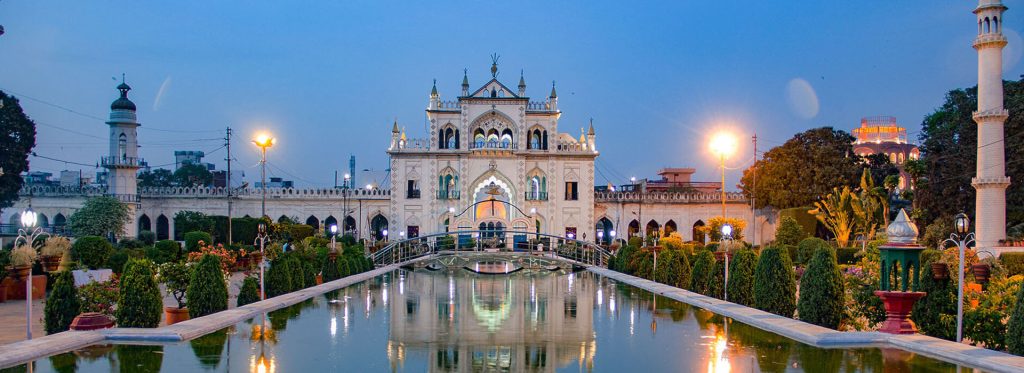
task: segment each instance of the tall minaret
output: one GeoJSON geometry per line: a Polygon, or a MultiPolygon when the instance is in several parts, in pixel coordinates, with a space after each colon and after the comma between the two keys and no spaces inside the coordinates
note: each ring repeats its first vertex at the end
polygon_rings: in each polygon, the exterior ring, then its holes
{"type": "Polygon", "coordinates": [[[977,15],[978,25],[978,35],[972,44],[978,54],[978,109],[972,116],[978,127],[977,176],[971,180],[976,190],[976,210],[975,214],[977,247],[984,249],[998,246],[998,241],[1006,238],[1006,202],[1005,189],[1010,185],[1010,180],[1005,174],[1004,137],[1004,123],[1008,116],[1008,112],[1003,105],[1002,52],[1008,41],[1002,32],[1003,13],[1007,8],[998,0],[980,0],[978,7],[972,12],[977,15]]]}
{"type": "Polygon", "coordinates": [[[111,113],[107,123],[110,127],[109,150],[109,155],[102,158],[101,164],[109,170],[108,187],[107,194],[116,198],[125,203],[129,206],[133,219],[125,227],[126,236],[131,237],[136,236],[134,214],[139,201],[137,191],[137,171],[143,163],[138,154],[137,128],[139,124],[136,116],[136,105],[127,97],[131,87],[123,82],[116,87],[120,92],[120,97],[111,104],[111,113]]]}

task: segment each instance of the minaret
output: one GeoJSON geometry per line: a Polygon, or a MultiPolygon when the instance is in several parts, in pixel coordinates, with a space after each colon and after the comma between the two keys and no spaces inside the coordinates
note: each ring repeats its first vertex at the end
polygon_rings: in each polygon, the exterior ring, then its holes
{"type": "Polygon", "coordinates": [[[558,100],[557,99],[557,95],[555,87],[555,81],[552,81],[552,89],[549,98],[549,109],[552,111],[556,111],[558,110],[557,105],[558,100]]]}
{"type": "Polygon", "coordinates": [[[998,241],[1006,238],[1006,202],[1005,189],[1010,185],[1010,180],[1005,174],[1004,135],[1004,123],[1008,116],[1008,112],[1003,105],[1002,52],[1008,41],[1002,32],[1002,14],[1007,8],[998,0],[980,0],[978,7],[972,12],[977,15],[978,25],[978,35],[972,44],[978,55],[978,110],[972,114],[978,126],[977,176],[971,180],[976,192],[976,210],[975,214],[977,247],[983,249],[997,247],[998,241]]]}
{"type": "Polygon", "coordinates": [[[518,96],[521,97],[525,97],[526,87],[526,85],[524,77],[524,73],[521,69],[521,75],[520,80],[518,86],[518,96]]]}
{"type": "Polygon", "coordinates": [[[107,194],[116,198],[128,205],[133,219],[124,227],[127,237],[136,237],[134,213],[139,201],[137,191],[137,171],[143,163],[138,154],[137,128],[141,125],[137,122],[136,111],[136,105],[127,97],[131,88],[123,81],[117,88],[120,92],[120,97],[111,103],[111,112],[107,123],[110,127],[109,150],[109,155],[101,159],[101,165],[109,170],[107,194]]]}
{"type": "Polygon", "coordinates": [[[462,83],[462,96],[465,97],[469,95],[468,69],[464,69],[464,77],[462,83]]]}
{"type": "Polygon", "coordinates": [[[397,124],[397,118],[393,123],[390,149],[395,150],[393,149],[398,149],[399,138],[400,136],[400,131],[397,124]]]}
{"type": "Polygon", "coordinates": [[[430,100],[429,109],[432,110],[437,110],[439,106],[439,94],[436,87],[436,79],[434,79],[432,88],[430,96],[430,100]]]}
{"type": "Polygon", "coordinates": [[[593,120],[591,117],[590,122],[590,124],[589,129],[587,133],[587,137],[590,148],[590,150],[596,152],[596,142],[595,144],[596,137],[595,130],[593,124],[593,120]]]}

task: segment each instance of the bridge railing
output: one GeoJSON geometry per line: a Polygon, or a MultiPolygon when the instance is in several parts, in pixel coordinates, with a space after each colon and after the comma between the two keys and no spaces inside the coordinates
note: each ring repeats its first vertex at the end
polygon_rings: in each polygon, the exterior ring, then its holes
{"type": "Polygon", "coordinates": [[[380,249],[369,254],[375,265],[382,266],[401,262],[445,251],[481,252],[495,249],[500,252],[511,252],[528,253],[532,255],[549,255],[570,259],[590,265],[606,266],[611,255],[605,248],[593,242],[583,241],[560,236],[524,231],[459,230],[460,231],[445,232],[390,242],[380,249]]]}

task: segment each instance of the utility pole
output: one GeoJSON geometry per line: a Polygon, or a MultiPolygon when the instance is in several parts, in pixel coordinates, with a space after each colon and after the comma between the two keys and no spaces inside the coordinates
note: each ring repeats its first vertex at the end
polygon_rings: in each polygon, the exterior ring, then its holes
{"type": "Polygon", "coordinates": [[[227,161],[226,179],[227,201],[227,240],[229,246],[233,243],[232,238],[232,194],[231,171],[231,139],[232,131],[230,127],[226,127],[226,131],[225,144],[227,152],[226,162],[227,161]]]}
{"type": "Polygon", "coordinates": [[[751,176],[752,176],[751,203],[752,220],[751,239],[751,244],[756,246],[757,242],[756,238],[757,230],[757,222],[755,202],[756,198],[756,178],[757,170],[756,166],[757,156],[757,138],[756,131],[752,138],[753,145],[754,157],[751,176]]]}

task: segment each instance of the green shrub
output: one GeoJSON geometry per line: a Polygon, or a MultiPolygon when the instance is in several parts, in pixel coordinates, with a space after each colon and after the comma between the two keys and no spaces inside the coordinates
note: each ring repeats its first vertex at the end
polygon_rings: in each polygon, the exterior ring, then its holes
{"type": "Polygon", "coordinates": [[[114,252],[114,248],[106,239],[96,236],[84,236],[76,240],[73,244],[71,248],[72,259],[91,269],[98,269],[104,267],[107,263],[109,258],[114,252]]]}
{"type": "Polygon", "coordinates": [[[856,254],[861,250],[857,248],[840,248],[836,250],[837,263],[843,265],[849,265],[856,264],[858,260],[856,254]]]}
{"type": "Polygon", "coordinates": [[[113,272],[117,274],[121,274],[125,265],[129,259],[141,259],[145,258],[145,252],[141,249],[118,249],[108,259],[107,263],[104,267],[112,269],[113,272]]]}
{"type": "Polygon", "coordinates": [[[228,292],[219,256],[208,254],[203,256],[193,270],[186,293],[186,299],[190,317],[195,318],[215,313],[227,309],[228,292]]]}
{"type": "Polygon", "coordinates": [[[712,242],[704,246],[704,248],[707,251],[714,252],[718,251],[720,244],[717,242],[712,242]]]}
{"type": "Polygon", "coordinates": [[[280,256],[272,261],[265,282],[267,297],[273,297],[284,294],[292,291],[291,270],[289,267],[290,262],[280,256]]]}
{"type": "Polygon", "coordinates": [[[51,291],[45,303],[44,310],[44,327],[47,334],[52,334],[68,330],[72,321],[80,312],[81,307],[77,292],[71,272],[67,271],[62,271],[54,275],[55,281],[51,291]]]}
{"type": "Polygon", "coordinates": [[[136,239],[126,238],[118,241],[117,246],[118,249],[140,249],[146,246],[142,241],[136,239]]]}
{"type": "Polygon", "coordinates": [[[344,234],[338,241],[339,243],[344,245],[344,247],[347,247],[356,245],[356,241],[355,237],[351,234],[344,234]]]}
{"type": "Polygon", "coordinates": [[[340,275],[338,269],[337,259],[333,260],[326,260],[323,264],[321,270],[322,277],[324,282],[334,281],[340,278],[340,275]]]}
{"type": "Polygon", "coordinates": [[[232,226],[232,239],[236,242],[250,244],[255,241],[256,236],[258,232],[258,225],[261,219],[249,217],[245,217],[241,218],[231,218],[232,226]]]}
{"type": "Polygon", "coordinates": [[[618,250],[615,257],[615,270],[627,274],[631,274],[636,270],[630,266],[633,260],[633,256],[636,255],[637,250],[635,246],[628,245],[618,250]]]}
{"type": "Polygon", "coordinates": [[[246,277],[243,282],[240,292],[237,299],[237,307],[239,307],[256,302],[260,300],[259,293],[259,286],[258,279],[254,277],[246,277]]]}
{"type": "Polygon", "coordinates": [[[290,291],[297,291],[306,288],[308,285],[305,280],[305,273],[303,264],[294,253],[291,255],[287,255],[286,258],[289,264],[288,264],[290,280],[292,286],[290,291]]]}
{"type": "Polygon", "coordinates": [[[305,279],[304,278],[307,287],[311,287],[316,285],[316,276],[318,272],[311,261],[307,261],[303,263],[303,267],[305,279]]]}
{"type": "Polygon", "coordinates": [[[808,235],[803,228],[795,218],[791,216],[783,216],[780,220],[778,228],[776,230],[775,239],[776,244],[797,245],[801,240],[806,239],[808,235]]]}
{"type": "Polygon", "coordinates": [[[680,288],[685,288],[689,285],[690,279],[690,266],[686,253],[680,250],[666,250],[659,254],[657,267],[655,269],[655,281],[680,288]]]}
{"type": "Polygon", "coordinates": [[[711,295],[709,287],[714,275],[712,272],[714,269],[716,261],[713,252],[706,250],[700,250],[693,265],[691,279],[689,286],[689,290],[699,294],[707,295],[711,295]]]}
{"type": "Polygon", "coordinates": [[[636,272],[632,275],[646,279],[653,279],[654,269],[653,253],[650,251],[641,249],[634,257],[635,267],[636,265],[636,272]]]}
{"type": "Polygon", "coordinates": [[[754,305],[757,309],[787,317],[792,317],[796,307],[796,285],[793,267],[788,255],[784,254],[779,247],[770,247],[763,250],[755,267],[754,286],[754,305]]]}
{"type": "Polygon", "coordinates": [[[140,231],[137,238],[147,246],[152,246],[156,241],[156,236],[155,232],[147,230],[142,230],[144,231],[140,231]]]}
{"type": "Polygon", "coordinates": [[[638,248],[643,246],[643,240],[638,236],[633,236],[628,239],[627,244],[628,246],[632,246],[638,248]]]}
{"type": "Polygon", "coordinates": [[[785,251],[782,253],[790,259],[791,263],[797,263],[799,258],[798,246],[794,245],[774,245],[777,247],[782,247],[780,248],[785,251]]]}
{"type": "Polygon", "coordinates": [[[801,280],[800,289],[800,295],[798,303],[798,312],[800,319],[809,323],[833,329],[837,329],[841,323],[844,310],[844,288],[843,279],[837,265],[835,251],[827,247],[819,247],[808,265],[807,269],[801,280]]]}
{"type": "Polygon", "coordinates": [[[348,276],[354,274],[352,267],[348,259],[343,256],[338,258],[336,262],[337,270],[339,274],[339,278],[343,278],[348,276]]]}
{"type": "Polygon", "coordinates": [[[1022,284],[1016,296],[1016,302],[1007,325],[1006,342],[1007,347],[1010,353],[1020,356],[1024,356],[1024,284],[1022,284]]]}
{"type": "Polygon", "coordinates": [[[709,296],[719,299],[724,299],[724,284],[725,264],[725,260],[717,260],[715,261],[707,287],[707,291],[709,296]]]}
{"type": "Polygon", "coordinates": [[[828,242],[816,237],[810,237],[799,242],[798,247],[798,257],[796,263],[806,266],[810,262],[818,248],[831,248],[828,242]]]}
{"type": "Polygon", "coordinates": [[[780,210],[779,214],[780,218],[790,217],[796,220],[803,229],[803,231],[809,234],[813,234],[816,230],[818,222],[816,217],[808,212],[814,207],[808,206],[797,207],[780,210]]]}
{"type": "Polygon", "coordinates": [[[208,245],[213,244],[212,237],[209,233],[201,231],[192,231],[184,234],[184,237],[186,252],[199,252],[199,242],[201,241],[208,245]]]}
{"type": "Polygon", "coordinates": [[[162,314],[162,295],[155,278],[153,262],[143,259],[130,259],[124,267],[124,273],[121,278],[119,296],[115,313],[118,327],[132,327],[153,328],[159,326],[162,314]]]}
{"type": "MultiPolygon", "coordinates": [[[[941,259],[941,252],[933,249],[922,251],[921,258],[921,266],[919,274],[919,290],[927,294],[914,304],[911,316],[921,333],[927,335],[948,340],[955,340],[956,333],[955,326],[955,318],[957,311],[957,297],[956,270],[950,267],[949,278],[944,280],[937,280],[933,278],[931,267],[932,263],[941,259]]],[[[880,321],[881,317],[876,317],[876,321],[880,321]]]]}
{"type": "Polygon", "coordinates": [[[1000,255],[1000,261],[1006,270],[1007,277],[1024,274],[1024,252],[1008,252],[1000,255]]]}
{"type": "Polygon", "coordinates": [[[161,264],[169,262],[176,261],[178,257],[179,245],[174,241],[165,241],[158,241],[156,244],[145,248],[144,251],[146,258],[157,264],[161,264]],[[167,243],[174,245],[168,247],[167,243]]]}
{"type": "Polygon", "coordinates": [[[754,305],[753,289],[754,279],[754,273],[757,261],[757,256],[752,249],[744,249],[735,253],[731,261],[730,260],[728,291],[729,297],[728,301],[750,307],[754,305]]]}

